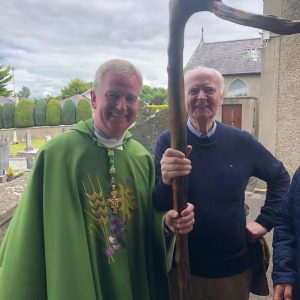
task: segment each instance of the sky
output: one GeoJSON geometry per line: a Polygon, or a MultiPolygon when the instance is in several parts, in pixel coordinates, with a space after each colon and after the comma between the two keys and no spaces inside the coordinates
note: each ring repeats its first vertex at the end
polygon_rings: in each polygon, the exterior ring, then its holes
{"type": "MultiPolygon", "coordinates": [[[[168,33],[168,1],[162,0],[94,0],[85,1],[77,0],[52,0],[48,1],[34,0],[0,0],[0,66],[12,66],[14,70],[14,79],[7,87],[18,92],[24,85],[30,88],[32,98],[44,97],[48,95],[58,96],[62,88],[66,86],[70,80],[78,78],[88,82],[93,81],[94,74],[101,63],[112,58],[119,58],[129,60],[139,68],[143,75],[144,83],[153,87],[167,87],[167,55],[168,33]]],[[[184,65],[188,60],[200,41],[203,27],[205,42],[213,42],[253,38],[260,37],[260,30],[231,23],[218,18],[209,12],[201,12],[193,15],[187,24],[185,34],[184,65]]],[[[227,5],[254,13],[263,14],[263,0],[222,0],[227,5]]]]}

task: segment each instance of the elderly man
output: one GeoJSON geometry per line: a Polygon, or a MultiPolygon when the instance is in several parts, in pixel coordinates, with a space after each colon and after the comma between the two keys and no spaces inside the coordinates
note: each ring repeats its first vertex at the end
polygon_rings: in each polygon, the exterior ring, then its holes
{"type": "MultiPolygon", "coordinates": [[[[11,300],[105,300],[164,300],[169,298],[165,263],[162,218],[155,214],[152,207],[152,196],[154,185],[154,165],[151,157],[144,147],[132,139],[131,135],[126,129],[134,122],[137,110],[137,100],[142,84],[140,72],[129,62],[121,60],[110,60],[102,65],[97,71],[94,82],[91,101],[94,112],[93,120],[81,122],[72,130],[48,142],[39,152],[25,192],[3,242],[0,253],[0,299],[11,300]]],[[[168,211],[164,218],[165,229],[174,231],[174,220],[180,233],[188,233],[193,227],[193,207],[190,203],[179,218],[176,211],[168,211]]]]}
{"type": "Polygon", "coordinates": [[[188,184],[188,198],[195,207],[195,226],[189,237],[189,256],[194,298],[198,300],[241,300],[248,299],[252,274],[248,242],[253,242],[273,228],[274,222],[289,184],[289,176],[281,162],[279,161],[248,133],[222,124],[214,120],[217,111],[223,102],[224,79],[220,73],[213,69],[199,67],[185,73],[185,104],[189,119],[187,123],[188,155],[170,148],[170,136],[169,131],[163,132],[157,140],[155,159],[157,180],[156,195],[156,204],[160,209],[165,210],[171,207],[172,191],[170,186],[172,179],[178,176],[189,175],[188,184]],[[255,221],[246,224],[246,219],[244,206],[246,186],[251,176],[255,176],[267,182],[266,201],[255,221]]]}

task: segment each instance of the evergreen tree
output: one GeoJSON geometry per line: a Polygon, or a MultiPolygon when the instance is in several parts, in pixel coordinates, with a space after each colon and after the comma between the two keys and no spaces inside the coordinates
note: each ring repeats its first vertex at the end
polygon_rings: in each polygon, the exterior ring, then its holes
{"type": "Polygon", "coordinates": [[[30,127],[34,126],[34,103],[32,100],[26,99],[24,100],[19,102],[16,106],[14,122],[15,127],[17,128],[30,127]]]}
{"type": "Polygon", "coordinates": [[[6,67],[4,70],[2,65],[0,65],[0,96],[4,96],[6,97],[10,96],[12,91],[8,90],[7,90],[6,86],[8,82],[12,79],[13,75],[11,74],[10,73],[11,68],[10,67],[6,67]]]}
{"type": "Polygon", "coordinates": [[[91,105],[89,101],[85,99],[83,99],[79,101],[76,108],[76,123],[77,123],[81,120],[86,120],[91,118],[92,116],[92,110],[91,105]]]}
{"type": "Polygon", "coordinates": [[[75,103],[71,100],[69,98],[64,104],[62,111],[62,124],[65,125],[71,125],[76,123],[76,107],[75,103]]]}
{"type": "Polygon", "coordinates": [[[47,105],[47,101],[45,100],[37,100],[39,101],[35,101],[34,117],[35,125],[38,126],[43,126],[47,125],[46,118],[47,105]]]}
{"type": "Polygon", "coordinates": [[[14,121],[15,109],[15,105],[11,103],[7,103],[5,104],[4,104],[2,112],[3,124],[4,128],[13,128],[14,126],[14,121]]]}
{"type": "Polygon", "coordinates": [[[61,107],[59,102],[60,101],[52,99],[54,100],[50,100],[47,105],[46,117],[46,121],[47,125],[52,126],[61,125],[61,107]]]}
{"type": "Polygon", "coordinates": [[[2,114],[3,107],[4,106],[0,105],[0,129],[4,127],[3,125],[3,121],[2,114]]]}

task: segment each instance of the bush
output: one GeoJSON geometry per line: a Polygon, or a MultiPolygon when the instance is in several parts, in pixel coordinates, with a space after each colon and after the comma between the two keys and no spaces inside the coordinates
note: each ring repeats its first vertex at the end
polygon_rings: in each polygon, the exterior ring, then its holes
{"type": "Polygon", "coordinates": [[[10,165],[6,171],[6,175],[8,179],[12,179],[15,175],[15,174],[11,166],[10,165]]]}
{"type": "Polygon", "coordinates": [[[76,107],[75,103],[72,100],[68,99],[70,100],[66,100],[66,101],[64,104],[62,111],[62,124],[67,125],[71,125],[76,123],[76,107]]]}
{"type": "Polygon", "coordinates": [[[35,125],[38,126],[43,126],[47,125],[46,118],[47,105],[47,101],[45,100],[37,100],[39,101],[35,101],[34,117],[35,125]]]}
{"type": "Polygon", "coordinates": [[[76,108],[76,123],[77,123],[81,120],[86,120],[91,118],[92,116],[92,109],[89,101],[85,99],[83,99],[79,101],[76,108]]]}
{"type": "Polygon", "coordinates": [[[59,101],[53,99],[49,101],[47,105],[46,118],[46,124],[50,126],[61,125],[61,107],[59,101]]]}
{"type": "Polygon", "coordinates": [[[6,128],[13,128],[14,126],[14,121],[15,109],[15,105],[11,103],[5,103],[3,107],[2,113],[3,123],[3,127],[6,128]]]}
{"type": "Polygon", "coordinates": [[[4,106],[0,105],[0,129],[3,128],[3,122],[2,113],[3,107],[4,106]]]}
{"type": "Polygon", "coordinates": [[[21,101],[16,105],[16,106],[14,122],[14,126],[17,128],[30,127],[34,126],[34,103],[32,100],[26,99],[21,101]]]}

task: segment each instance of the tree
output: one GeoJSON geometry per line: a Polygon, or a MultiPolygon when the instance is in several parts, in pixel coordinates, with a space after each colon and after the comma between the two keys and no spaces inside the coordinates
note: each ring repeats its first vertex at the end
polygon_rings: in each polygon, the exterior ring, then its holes
{"type": "Polygon", "coordinates": [[[167,101],[168,97],[168,93],[166,89],[161,87],[155,87],[153,88],[149,86],[145,85],[144,85],[141,91],[140,95],[140,99],[148,103],[150,102],[154,99],[162,99],[163,102],[167,101]]]}
{"type": "Polygon", "coordinates": [[[62,111],[62,124],[65,125],[71,125],[76,123],[76,107],[75,103],[71,100],[69,98],[64,104],[62,111]]]}
{"type": "Polygon", "coordinates": [[[81,94],[85,92],[91,88],[91,84],[79,79],[72,79],[68,84],[68,85],[61,90],[61,99],[65,99],[75,95],[77,94],[81,94]]]}
{"type": "Polygon", "coordinates": [[[34,117],[35,125],[38,126],[43,126],[47,125],[46,118],[47,105],[47,101],[45,100],[37,100],[39,101],[35,101],[34,117]]]}
{"type": "Polygon", "coordinates": [[[32,100],[26,99],[24,100],[19,102],[16,106],[14,122],[16,128],[19,128],[30,127],[34,126],[34,103],[32,100]]]}
{"type": "Polygon", "coordinates": [[[3,107],[2,113],[3,123],[4,128],[13,128],[14,126],[14,121],[15,109],[15,105],[11,103],[5,103],[3,107]]]}
{"type": "Polygon", "coordinates": [[[21,90],[19,91],[18,96],[22,99],[28,99],[30,95],[30,89],[28,87],[24,86],[23,86],[21,90]]]}
{"type": "Polygon", "coordinates": [[[149,102],[153,99],[153,97],[152,88],[150,86],[146,85],[145,84],[142,88],[140,95],[140,99],[148,103],[149,102]]]}
{"type": "Polygon", "coordinates": [[[91,106],[89,101],[85,99],[83,99],[79,101],[76,108],[76,123],[77,123],[81,120],[86,120],[92,117],[92,111],[91,106]]]}
{"type": "Polygon", "coordinates": [[[54,100],[50,100],[47,105],[46,118],[46,124],[50,126],[61,125],[61,107],[59,102],[60,101],[52,99],[54,100]]]}
{"type": "Polygon", "coordinates": [[[4,70],[2,65],[0,65],[0,96],[4,96],[6,97],[10,96],[12,91],[11,90],[7,90],[6,87],[7,83],[12,79],[13,75],[11,74],[9,74],[11,69],[12,68],[8,66],[4,70]]]}

